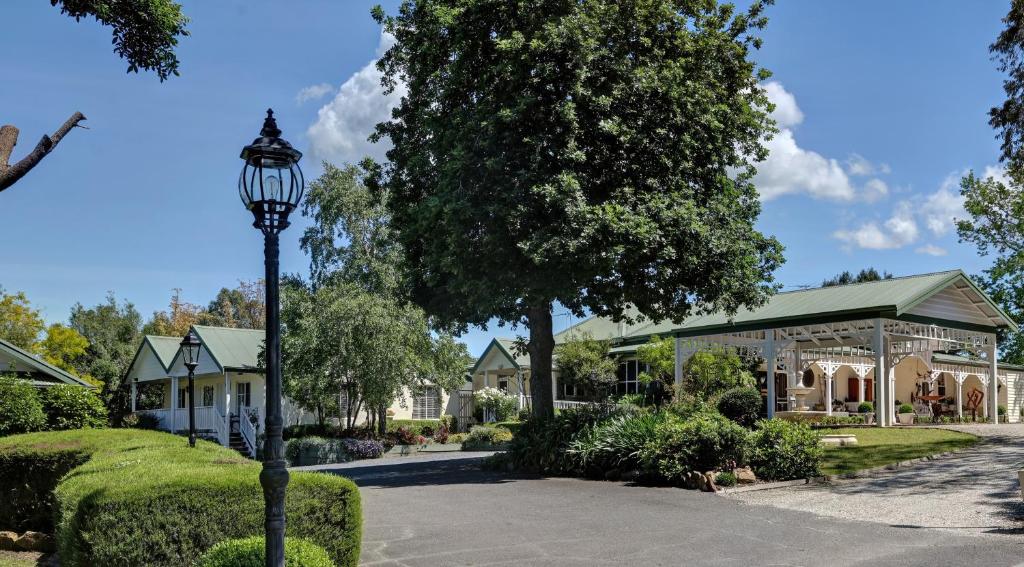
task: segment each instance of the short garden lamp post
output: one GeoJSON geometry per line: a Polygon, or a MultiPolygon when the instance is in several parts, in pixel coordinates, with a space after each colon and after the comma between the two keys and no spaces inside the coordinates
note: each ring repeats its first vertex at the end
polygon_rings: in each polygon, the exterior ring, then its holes
{"type": "Polygon", "coordinates": [[[180,344],[184,364],[188,371],[188,388],[187,392],[189,416],[189,446],[194,448],[196,440],[195,419],[194,388],[194,376],[195,370],[198,365],[199,352],[201,343],[197,336],[190,330],[183,339],[180,344]]]}
{"type": "Polygon", "coordinates": [[[285,493],[289,478],[283,453],[282,428],[281,360],[279,306],[279,233],[289,226],[288,216],[300,203],[304,190],[304,178],[298,164],[302,154],[281,137],[272,110],[268,109],[260,136],[243,148],[240,156],[245,162],[239,181],[239,193],[244,204],[254,215],[253,226],[264,234],[266,298],[266,330],[265,347],[266,391],[265,438],[263,468],[260,477],[265,499],[265,537],[266,563],[268,567],[284,567],[285,493]]]}

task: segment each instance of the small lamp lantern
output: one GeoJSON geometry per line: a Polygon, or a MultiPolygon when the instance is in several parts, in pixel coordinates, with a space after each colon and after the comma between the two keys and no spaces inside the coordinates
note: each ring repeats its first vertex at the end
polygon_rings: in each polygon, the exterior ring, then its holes
{"type": "Polygon", "coordinates": [[[301,152],[293,148],[290,143],[280,137],[281,131],[277,126],[272,109],[268,109],[260,136],[243,148],[240,156],[245,162],[239,181],[239,193],[243,203],[254,215],[254,227],[266,232],[277,233],[289,226],[288,216],[298,205],[304,193],[304,178],[298,163],[302,156],[301,152]]]}
{"type": "Polygon", "coordinates": [[[199,354],[201,343],[197,336],[190,330],[183,339],[180,344],[184,364],[188,371],[188,388],[187,392],[189,416],[189,446],[194,448],[196,440],[195,415],[194,392],[194,376],[195,370],[198,365],[199,354]]]}

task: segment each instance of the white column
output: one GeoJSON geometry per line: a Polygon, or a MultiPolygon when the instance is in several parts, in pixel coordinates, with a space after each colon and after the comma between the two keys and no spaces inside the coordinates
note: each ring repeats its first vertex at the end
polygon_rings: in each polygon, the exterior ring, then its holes
{"type": "Polygon", "coordinates": [[[674,383],[677,395],[677,397],[682,386],[683,374],[683,355],[682,338],[676,336],[675,340],[674,365],[674,383]]]}
{"type": "Polygon", "coordinates": [[[174,433],[177,431],[177,426],[178,390],[178,377],[172,375],[171,380],[171,412],[170,410],[171,418],[171,432],[174,433]]]}
{"type": "Polygon", "coordinates": [[[766,371],[767,401],[767,414],[768,418],[774,418],[776,401],[777,396],[775,390],[775,363],[776,357],[774,339],[774,329],[765,330],[765,343],[764,347],[766,371]]]}
{"type": "Polygon", "coordinates": [[[863,403],[865,400],[865,380],[864,376],[863,376],[858,373],[858,403],[863,403]]]}
{"type": "MultiPolygon", "coordinates": [[[[889,413],[888,424],[892,425],[896,423],[896,411],[895,402],[896,398],[895,393],[895,366],[889,365],[887,367],[888,380],[887,383],[888,390],[887,399],[887,410],[889,413]]],[[[887,356],[891,352],[887,350],[887,356]]]]}
{"type": "Polygon", "coordinates": [[[136,412],[137,394],[137,384],[133,379],[131,382],[131,411],[132,413],[136,412]]]}
{"type": "Polygon", "coordinates": [[[990,362],[990,367],[989,371],[990,375],[990,414],[989,421],[992,423],[998,423],[998,387],[999,383],[997,370],[997,360],[996,335],[991,335],[992,345],[988,350],[988,354],[990,362]]]}
{"type": "MultiPolygon", "coordinates": [[[[223,374],[224,390],[224,404],[223,408],[224,430],[230,436],[230,380],[225,370],[223,374]]],[[[221,442],[226,443],[227,439],[221,442]]],[[[339,395],[339,401],[340,399],[340,393],[339,395]]]]}
{"type": "Polygon", "coordinates": [[[824,376],[825,382],[826,411],[826,415],[831,416],[833,411],[832,408],[833,393],[832,380],[832,376],[825,372],[824,376]]]}
{"type": "Polygon", "coordinates": [[[874,375],[875,399],[874,403],[875,411],[875,425],[878,427],[884,427],[888,425],[887,420],[887,413],[885,410],[885,404],[886,390],[884,377],[888,374],[885,372],[886,360],[884,348],[884,330],[882,324],[882,319],[879,318],[874,321],[874,331],[872,339],[872,350],[874,351],[875,361],[874,375]]]}

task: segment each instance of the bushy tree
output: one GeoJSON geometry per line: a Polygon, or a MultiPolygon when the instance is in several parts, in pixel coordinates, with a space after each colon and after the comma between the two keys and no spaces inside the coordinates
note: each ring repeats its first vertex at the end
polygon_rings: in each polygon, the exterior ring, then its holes
{"type": "Polygon", "coordinates": [[[122,381],[141,341],[141,316],[131,302],[120,302],[111,292],[105,301],[88,308],[79,303],[73,306],[68,325],[89,342],[85,355],[74,362],[75,367],[81,375],[91,377],[102,384],[100,395],[114,418],[118,420],[130,409],[130,390],[122,381]]]}
{"type": "Polygon", "coordinates": [[[6,435],[37,431],[43,429],[46,425],[46,416],[36,388],[26,381],[7,374],[7,376],[0,376],[0,435],[6,435]]]}
{"type": "Polygon", "coordinates": [[[559,373],[559,383],[577,386],[585,396],[595,400],[603,399],[613,392],[618,380],[617,372],[618,364],[609,354],[610,346],[608,341],[595,339],[590,334],[584,334],[570,338],[555,347],[556,368],[559,373]]]}
{"type": "Polygon", "coordinates": [[[106,427],[107,423],[107,409],[100,398],[91,390],[80,386],[65,384],[58,384],[44,389],[40,395],[49,428],[57,430],[106,427]]]}
{"type": "Polygon", "coordinates": [[[822,287],[827,287],[884,280],[894,278],[892,274],[886,271],[880,272],[873,267],[860,270],[856,275],[849,271],[844,271],[831,278],[827,279],[822,282],[822,287]]]}
{"type": "Polygon", "coordinates": [[[87,352],[89,341],[76,330],[61,324],[56,323],[47,327],[45,338],[37,345],[37,349],[47,362],[68,372],[77,374],[78,370],[74,363],[80,362],[87,352]]]}
{"type": "Polygon", "coordinates": [[[45,324],[38,310],[33,308],[25,293],[20,291],[9,295],[0,286],[0,338],[24,350],[32,351],[45,327],[45,324]]]}
{"type": "Polygon", "coordinates": [[[748,386],[740,386],[724,391],[717,402],[717,409],[724,416],[747,428],[752,428],[762,414],[765,404],[759,391],[755,388],[748,386]]]}
{"type": "Polygon", "coordinates": [[[374,16],[396,40],[378,62],[387,90],[402,84],[405,93],[390,120],[378,125],[375,139],[389,139],[388,162],[373,173],[389,206],[408,269],[403,272],[412,297],[441,327],[456,330],[497,321],[528,326],[533,411],[541,417],[553,414],[551,379],[553,350],[552,307],[556,301],[574,313],[623,317],[631,304],[650,319],[682,319],[693,314],[760,306],[773,290],[772,273],[782,260],[780,243],[753,228],[761,207],[752,179],[755,163],[767,155],[763,142],[774,130],[762,81],[769,76],[750,57],[761,41],[756,35],[766,24],[765,1],[753,1],[745,12],[712,0],[405,0],[393,17],[376,8],[374,16]]]}
{"type": "Polygon", "coordinates": [[[755,383],[753,377],[740,357],[732,351],[698,351],[684,364],[683,375],[682,393],[700,400],[709,400],[716,397],[726,390],[739,386],[745,386],[752,387],[755,383]]]}

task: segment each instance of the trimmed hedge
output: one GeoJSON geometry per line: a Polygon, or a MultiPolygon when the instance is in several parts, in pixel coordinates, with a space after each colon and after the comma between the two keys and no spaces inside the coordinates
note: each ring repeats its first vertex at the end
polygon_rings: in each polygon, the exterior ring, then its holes
{"type": "Polygon", "coordinates": [[[404,428],[410,432],[413,436],[419,436],[432,437],[441,424],[441,420],[421,420],[399,419],[389,419],[387,422],[387,432],[392,433],[397,432],[399,428],[404,428]]]}
{"type": "MultiPolygon", "coordinates": [[[[18,466],[46,471],[50,479],[64,477],[55,484],[53,510],[60,562],[65,566],[191,565],[217,542],[263,533],[264,504],[259,479],[260,465],[216,444],[200,440],[192,450],[182,438],[165,433],[127,429],[85,430],[25,434],[0,439],[0,466],[14,471],[18,466]]],[[[292,473],[286,503],[288,535],[305,538],[323,547],[339,566],[357,565],[361,534],[361,509],[357,486],[342,477],[318,473],[292,473]]],[[[18,501],[47,492],[35,492],[44,486],[25,486],[21,479],[1,474],[0,490],[18,501]]],[[[0,524],[10,516],[0,514],[0,524]]],[[[39,518],[38,508],[30,517],[39,518]]]]}
{"type": "Polygon", "coordinates": [[[58,430],[107,427],[108,412],[102,401],[93,390],[69,384],[60,384],[51,386],[43,390],[40,395],[47,418],[48,428],[52,430],[58,430]]]}
{"type": "Polygon", "coordinates": [[[748,438],[749,464],[759,478],[766,480],[787,480],[813,477],[820,475],[820,466],[825,452],[820,443],[820,435],[804,423],[775,419],[758,421],[755,431],[748,438]]]}
{"type": "Polygon", "coordinates": [[[37,389],[28,382],[11,376],[0,376],[0,435],[15,434],[42,430],[46,425],[46,416],[37,389]]]}
{"type": "MultiPolygon", "coordinates": [[[[254,536],[248,538],[228,540],[218,543],[205,554],[197,563],[197,567],[264,567],[266,558],[264,536],[254,536]]],[[[290,567],[335,567],[330,557],[324,549],[309,541],[299,538],[285,538],[285,562],[290,567]]]]}

